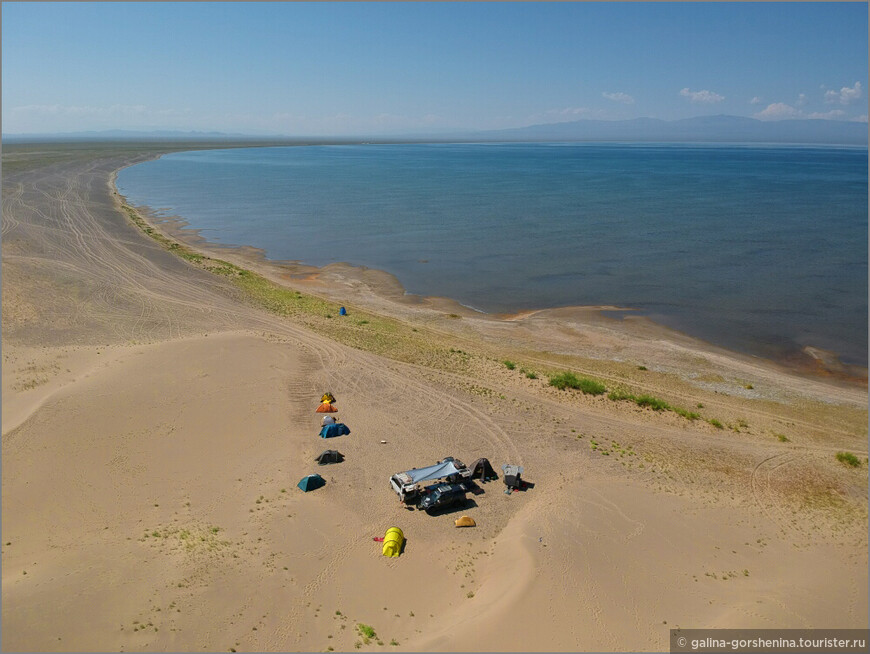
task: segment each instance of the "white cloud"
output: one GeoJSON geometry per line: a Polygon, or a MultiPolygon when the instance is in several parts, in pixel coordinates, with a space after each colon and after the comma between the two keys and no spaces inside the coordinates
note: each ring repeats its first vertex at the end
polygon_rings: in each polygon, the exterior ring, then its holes
{"type": "Polygon", "coordinates": [[[805,105],[807,101],[807,97],[806,94],[801,93],[798,97],[797,106],[801,106],[805,105]]]}
{"type": "Polygon", "coordinates": [[[633,104],[635,101],[632,96],[622,92],[616,92],[612,93],[608,92],[603,92],[602,95],[605,98],[617,102],[628,104],[633,104]]]}
{"type": "Polygon", "coordinates": [[[796,108],[784,103],[772,103],[763,110],[755,114],[755,117],[764,120],[775,120],[779,119],[799,117],[802,113],[796,108]]]}
{"type": "Polygon", "coordinates": [[[679,92],[681,96],[689,98],[691,102],[696,103],[710,104],[723,101],[725,97],[709,90],[691,91],[688,87],[683,89],[679,92]]]}
{"type": "Polygon", "coordinates": [[[570,116],[583,115],[589,113],[589,109],[585,107],[568,107],[560,110],[554,109],[547,111],[547,114],[553,115],[566,116],[570,116]]]}
{"type": "Polygon", "coordinates": [[[868,121],[868,115],[864,114],[866,115],[859,116],[852,119],[851,118],[852,122],[860,122],[867,123],[868,121]]]}
{"type": "Polygon", "coordinates": [[[845,115],[844,111],[839,109],[835,109],[827,112],[814,112],[806,115],[807,118],[815,119],[819,119],[834,120],[839,118],[845,115]]]}
{"type": "Polygon", "coordinates": [[[756,96],[751,99],[749,103],[753,105],[757,105],[761,103],[762,101],[760,97],[756,96]]]}
{"type": "Polygon", "coordinates": [[[825,92],[825,102],[829,104],[838,103],[844,105],[848,104],[862,97],[862,88],[860,82],[856,81],[853,87],[842,87],[839,91],[829,90],[825,92]]]}

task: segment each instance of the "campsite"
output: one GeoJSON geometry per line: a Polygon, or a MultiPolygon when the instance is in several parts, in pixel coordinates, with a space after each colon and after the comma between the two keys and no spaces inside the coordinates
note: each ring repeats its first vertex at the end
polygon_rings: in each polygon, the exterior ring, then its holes
{"type": "Polygon", "coordinates": [[[447,299],[410,297],[387,273],[335,263],[321,269],[265,260],[259,251],[208,244],[178,222],[127,205],[110,184],[116,170],[173,149],[148,143],[138,146],[4,148],[3,325],[3,648],[15,651],[662,651],[671,626],[856,626],[867,616],[866,388],[841,373],[802,372],[725,351],[638,319],[614,319],[605,308],[563,308],[505,316],[480,314],[447,299]],[[389,478],[451,457],[468,463],[487,458],[497,481],[472,480],[483,494],[467,493],[468,504],[435,514],[405,509],[389,478]],[[399,557],[384,556],[382,539],[393,526],[403,531],[399,557]],[[322,439],[323,416],[337,416],[351,433],[322,439]],[[516,466],[527,489],[506,494],[504,465],[516,466]],[[598,395],[563,383],[586,378],[607,388],[598,395]],[[305,491],[296,485],[316,473],[324,483],[305,491]],[[342,461],[319,464],[324,450],[340,452],[342,461]],[[836,458],[851,451],[856,467],[836,458]]]}

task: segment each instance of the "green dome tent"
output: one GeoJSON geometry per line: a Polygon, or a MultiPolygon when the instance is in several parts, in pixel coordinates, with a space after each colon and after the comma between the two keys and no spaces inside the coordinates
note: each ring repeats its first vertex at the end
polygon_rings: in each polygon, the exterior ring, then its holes
{"type": "Polygon", "coordinates": [[[302,491],[308,492],[324,486],[326,482],[319,474],[312,474],[301,479],[297,485],[302,491]]]}

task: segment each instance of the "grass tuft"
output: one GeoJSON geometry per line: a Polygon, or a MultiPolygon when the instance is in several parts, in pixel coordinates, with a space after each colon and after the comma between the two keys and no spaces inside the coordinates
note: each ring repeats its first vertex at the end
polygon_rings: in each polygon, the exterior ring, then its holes
{"type": "Polygon", "coordinates": [[[635,399],[638,406],[645,407],[649,407],[656,411],[670,410],[672,407],[665,401],[649,395],[641,395],[635,399]]]}
{"type": "Polygon", "coordinates": [[[608,398],[613,401],[618,401],[627,400],[636,401],[636,396],[625,391],[620,389],[614,389],[608,394],[608,398]]]}
{"type": "Polygon", "coordinates": [[[361,635],[365,638],[371,639],[375,637],[376,633],[373,627],[362,623],[357,623],[357,629],[361,635]]]}
{"type": "Polygon", "coordinates": [[[578,377],[573,372],[565,372],[550,376],[549,381],[550,385],[561,390],[564,390],[569,388],[579,390],[585,394],[596,395],[600,395],[606,392],[606,387],[602,383],[588,378],[578,377]]]}
{"type": "Polygon", "coordinates": [[[843,463],[852,467],[857,467],[861,465],[861,461],[853,454],[848,452],[838,452],[836,455],[837,460],[843,463]]]}

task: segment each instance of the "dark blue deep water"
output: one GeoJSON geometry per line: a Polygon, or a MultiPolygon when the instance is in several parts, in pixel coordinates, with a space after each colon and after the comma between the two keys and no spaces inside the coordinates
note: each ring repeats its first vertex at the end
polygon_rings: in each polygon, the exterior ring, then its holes
{"type": "Polygon", "coordinates": [[[117,187],[133,204],[150,206],[163,215],[179,215],[211,242],[262,247],[270,258],[319,265],[342,260],[394,273],[410,293],[448,296],[483,311],[502,312],[561,306],[610,304],[633,308],[659,322],[732,349],[777,358],[809,344],[838,352],[846,362],[867,365],[868,230],[868,157],[866,149],[699,145],[545,144],[297,146],[174,153],[121,171],[117,187]]]}

